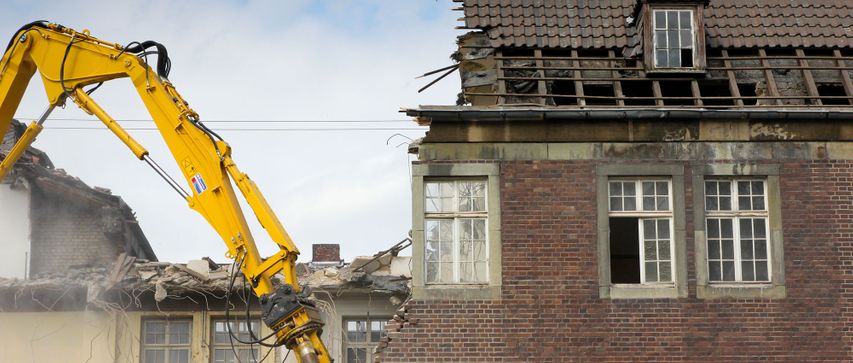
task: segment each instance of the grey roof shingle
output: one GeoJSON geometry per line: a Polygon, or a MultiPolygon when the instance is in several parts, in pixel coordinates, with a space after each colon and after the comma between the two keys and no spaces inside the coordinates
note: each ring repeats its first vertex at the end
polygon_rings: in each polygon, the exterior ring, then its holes
{"type": "MultiPolygon", "coordinates": [[[[462,0],[464,7],[464,21],[467,28],[482,29],[488,34],[493,46],[608,48],[631,46],[636,27],[626,25],[626,20],[633,12],[637,0],[462,0]]],[[[850,47],[853,39],[853,0],[712,0],[705,11],[705,23],[708,45],[714,47],[850,47]]]]}

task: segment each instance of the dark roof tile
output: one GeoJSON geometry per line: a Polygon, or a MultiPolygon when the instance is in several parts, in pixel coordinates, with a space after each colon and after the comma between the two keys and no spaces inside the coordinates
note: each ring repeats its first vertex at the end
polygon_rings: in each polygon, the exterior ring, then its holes
{"type": "MultiPolygon", "coordinates": [[[[485,29],[494,46],[549,46],[594,48],[603,47],[624,47],[633,45],[636,28],[627,26],[626,20],[632,13],[636,0],[464,0],[465,27],[485,29]]],[[[708,45],[716,47],[750,47],[773,46],[808,47],[813,46],[850,47],[853,39],[853,0],[813,0],[803,1],[781,0],[713,0],[705,11],[705,22],[708,45]]]]}

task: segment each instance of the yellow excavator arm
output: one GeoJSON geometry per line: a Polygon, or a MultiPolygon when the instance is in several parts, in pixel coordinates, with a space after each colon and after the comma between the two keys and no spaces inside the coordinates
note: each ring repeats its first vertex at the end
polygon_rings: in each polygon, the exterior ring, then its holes
{"type": "Polygon", "coordinates": [[[255,184],[249,177],[238,169],[232,159],[230,146],[201,122],[198,115],[179,94],[167,78],[170,64],[166,49],[158,43],[150,41],[132,43],[126,46],[106,42],[91,36],[88,31],[78,32],[60,25],[46,22],[33,22],[22,27],[12,38],[0,62],[0,136],[6,133],[30,79],[38,72],[44,84],[49,104],[41,119],[32,122],[17,143],[0,163],[0,181],[4,177],[42,129],[42,125],[52,110],[71,99],[82,109],[100,119],[139,159],[147,162],[185,199],[189,207],[199,212],[223,239],[228,248],[226,256],[233,259],[251,285],[261,304],[262,319],[275,333],[274,345],[284,345],[295,352],[299,363],[332,362],[319,336],[322,325],[314,308],[306,299],[296,277],[295,266],[298,250],[255,184]],[[136,141],[90,97],[90,93],[102,82],[126,77],[131,80],[181,171],[191,192],[186,192],[179,183],[172,179],[150,158],[146,149],[136,141]],[[265,260],[260,256],[231,183],[234,183],[264,228],[279,247],[279,251],[265,260]],[[272,277],[281,272],[284,282],[279,287],[272,284],[272,277]],[[156,71],[149,66],[146,59],[157,54],[156,71]],[[88,92],[83,89],[93,85],[88,92]]]}

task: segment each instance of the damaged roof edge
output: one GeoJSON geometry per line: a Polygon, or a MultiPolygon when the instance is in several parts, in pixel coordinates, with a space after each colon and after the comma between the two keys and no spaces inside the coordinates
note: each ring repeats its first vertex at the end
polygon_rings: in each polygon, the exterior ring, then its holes
{"type": "Polygon", "coordinates": [[[416,109],[401,109],[408,116],[433,122],[476,121],[532,121],[555,120],[603,120],[626,119],[666,119],[670,118],[685,119],[742,119],[765,120],[849,120],[853,117],[853,111],[847,110],[816,109],[804,110],[787,109],[733,110],[698,109],[670,109],[666,108],[646,109],[574,109],[494,107],[482,108],[467,106],[421,106],[416,109]]]}

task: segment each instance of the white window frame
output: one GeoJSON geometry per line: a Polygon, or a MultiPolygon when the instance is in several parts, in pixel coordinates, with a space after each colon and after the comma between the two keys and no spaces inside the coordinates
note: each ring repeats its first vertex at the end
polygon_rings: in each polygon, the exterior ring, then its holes
{"type": "MultiPolygon", "coordinates": [[[[217,349],[223,349],[230,352],[232,349],[231,342],[221,343],[216,343],[216,323],[229,323],[225,317],[212,317],[210,325],[210,361],[216,363],[216,358],[215,353],[217,349]]],[[[243,344],[236,340],[233,340],[233,348],[237,351],[238,357],[234,362],[239,362],[239,351],[243,350],[254,349],[256,360],[260,361],[263,353],[260,345],[255,345],[243,344]]],[[[240,336],[239,328],[240,324],[245,324],[245,318],[236,318],[232,317],[230,321],[234,335],[240,336]]],[[[260,338],[262,326],[259,318],[252,315],[251,322],[257,326],[256,337],[260,338]]],[[[225,333],[228,334],[227,327],[225,333]]],[[[250,339],[248,336],[243,338],[250,339]]]]}
{"type": "MultiPolygon", "coordinates": [[[[608,218],[619,217],[623,217],[638,218],[638,232],[640,276],[640,285],[673,285],[676,280],[676,271],[675,240],[673,192],[673,185],[671,179],[663,178],[647,178],[615,177],[608,179],[608,218]],[[657,281],[647,282],[645,265],[647,261],[645,257],[644,248],[645,240],[644,221],[649,220],[659,220],[662,219],[667,219],[669,223],[670,277],[670,281],[657,281]],[[644,195],[642,189],[642,182],[667,182],[667,198],[668,196],[667,210],[657,210],[651,211],[643,210],[643,199],[644,195]],[[623,193],[625,183],[632,183],[634,187],[635,210],[625,211],[626,210],[614,211],[609,209],[610,201],[613,196],[610,187],[614,182],[621,183],[623,193]]],[[[634,285],[636,284],[617,284],[612,285],[634,285]]],[[[623,210],[624,208],[624,198],[623,200],[623,210]]],[[[656,260],[659,264],[661,260],[656,260]]],[[[660,196],[655,193],[654,196],[660,196]]]]}
{"type": "MultiPolygon", "coordinates": [[[[651,54],[652,58],[652,63],[655,69],[693,69],[698,68],[697,61],[698,41],[696,35],[697,22],[694,9],[676,8],[666,8],[662,9],[653,9],[651,16],[652,21],[651,32],[652,50],[651,54]],[[657,50],[664,49],[668,52],[671,48],[668,40],[666,48],[658,48],[658,38],[656,35],[657,30],[667,32],[667,27],[659,28],[657,22],[657,13],[664,13],[664,19],[668,18],[667,13],[677,12],[680,20],[680,12],[688,12],[690,17],[690,27],[691,47],[685,47],[681,46],[683,43],[679,28],[679,49],[691,49],[691,54],[692,58],[691,62],[692,66],[688,67],[679,65],[677,66],[662,65],[658,64],[657,50]]],[[[669,61],[669,54],[667,58],[669,61]]]]}
{"type": "Polygon", "coordinates": [[[708,269],[708,283],[714,285],[767,284],[773,281],[773,254],[771,250],[773,246],[771,238],[768,191],[768,184],[766,179],[752,178],[706,178],[703,183],[703,189],[708,182],[730,182],[731,210],[708,210],[707,205],[708,194],[704,197],[705,219],[705,231],[709,230],[708,219],[732,219],[735,278],[735,281],[717,280],[711,280],[710,273],[710,248],[708,244],[711,236],[706,237],[706,263],[704,268],[708,269]],[[765,227],[765,243],[767,267],[767,280],[743,281],[742,270],[740,223],[741,219],[756,219],[763,218],[765,227]],[[740,210],[739,201],[738,182],[761,182],[764,201],[763,209],[740,210]]]}
{"type": "Polygon", "coordinates": [[[154,349],[162,349],[165,353],[164,358],[166,363],[175,363],[170,361],[170,352],[177,349],[186,350],[188,353],[188,362],[192,362],[193,358],[192,354],[193,350],[193,321],[192,317],[179,317],[175,318],[143,318],[141,322],[142,335],[140,341],[141,350],[140,353],[140,361],[144,363],[147,357],[146,353],[149,348],[154,349]],[[151,322],[163,322],[165,325],[165,333],[164,344],[156,344],[146,343],[146,325],[151,322]],[[169,342],[171,334],[171,329],[170,325],[176,322],[187,322],[189,327],[188,334],[188,340],[186,344],[174,344],[169,342]]]}
{"type": "Polygon", "coordinates": [[[349,349],[365,349],[367,353],[365,363],[373,362],[374,358],[373,352],[380,342],[385,331],[385,326],[391,317],[383,317],[377,318],[375,317],[356,316],[354,317],[344,317],[342,320],[342,327],[343,341],[341,353],[342,362],[348,362],[349,349]],[[365,331],[366,337],[366,341],[354,342],[349,340],[348,334],[349,330],[348,325],[349,322],[366,322],[367,331],[365,331]],[[376,321],[380,326],[379,331],[380,335],[378,339],[374,341],[371,333],[374,332],[372,325],[376,321]]]}
{"type": "MultiPolygon", "coordinates": [[[[446,285],[450,284],[461,285],[481,285],[488,284],[490,280],[489,271],[489,245],[490,241],[489,230],[489,202],[488,198],[489,188],[488,180],[481,178],[431,178],[424,181],[424,189],[423,193],[424,203],[424,250],[428,244],[426,237],[428,230],[427,226],[430,221],[452,220],[452,267],[452,281],[428,281],[429,260],[424,262],[424,281],[426,285],[446,285]],[[485,266],[485,275],[483,281],[462,281],[461,270],[461,264],[468,261],[460,261],[460,221],[465,219],[478,220],[484,220],[484,232],[485,244],[482,252],[486,255],[485,266]],[[484,206],[483,211],[458,211],[459,201],[459,191],[458,184],[464,182],[478,182],[483,184],[484,206]],[[427,189],[432,183],[452,183],[453,195],[451,200],[454,211],[427,211],[428,200],[427,189]]],[[[471,267],[476,266],[476,261],[471,260],[471,267]]],[[[426,249],[423,254],[426,256],[426,249]]]]}

